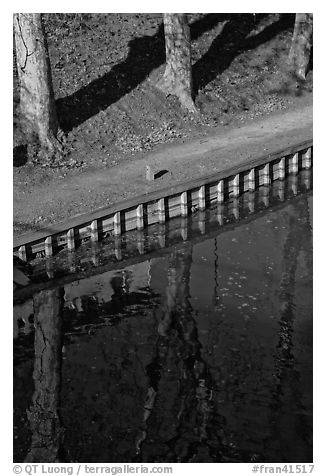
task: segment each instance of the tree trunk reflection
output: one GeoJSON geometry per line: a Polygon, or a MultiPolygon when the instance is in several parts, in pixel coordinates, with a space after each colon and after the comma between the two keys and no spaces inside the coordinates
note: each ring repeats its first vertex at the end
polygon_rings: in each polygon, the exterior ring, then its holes
{"type": "Polygon", "coordinates": [[[34,295],[35,349],[35,356],[33,378],[35,387],[32,406],[27,412],[32,436],[31,448],[24,462],[52,462],[59,461],[59,455],[63,431],[59,415],[60,399],[62,352],[62,314],[64,297],[63,288],[42,291],[34,295]]]}
{"type": "Polygon", "coordinates": [[[283,256],[283,271],[280,286],[280,313],[277,350],[275,356],[275,376],[276,384],[272,407],[273,440],[278,441],[283,449],[282,440],[284,436],[282,429],[286,428],[287,435],[293,433],[293,438],[299,442],[296,436],[298,432],[303,440],[302,451],[303,460],[308,460],[311,455],[307,452],[311,451],[311,441],[307,440],[307,430],[311,425],[305,416],[307,413],[303,403],[300,376],[297,368],[294,350],[295,346],[293,340],[295,321],[295,308],[296,276],[299,254],[304,250],[304,261],[312,277],[311,265],[312,249],[312,232],[309,220],[309,214],[307,198],[302,197],[295,205],[294,214],[290,216],[289,232],[284,245],[283,256]]]}

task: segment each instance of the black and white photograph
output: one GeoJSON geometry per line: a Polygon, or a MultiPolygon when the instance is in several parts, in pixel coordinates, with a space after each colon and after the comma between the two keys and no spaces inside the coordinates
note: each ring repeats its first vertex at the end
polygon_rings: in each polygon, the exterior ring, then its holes
{"type": "MultiPolygon", "coordinates": [[[[198,3],[182,7],[186,13],[163,13],[179,6],[159,3],[150,14],[135,2],[125,13],[40,13],[27,4],[20,9],[35,13],[12,12],[13,150],[13,361],[11,407],[6,410],[12,417],[12,474],[186,474],[193,468],[212,474],[319,474],[314,456],[313,285],[313,20],[312,5],[306,2],[306,13],[296,13],[296,3],[282,13],[258,13],[244,3],[234,13],[216,13],[229,7],[210,2],[210,12],[198,3]],[[181,463],[207,463],[195,467],[181,463]]],[[[261,5],[261,10],[276,10],[272,2],[261,5]]],[[[97,5],[83,4],[86,12],[97,5]]],[[[42,10],[57,8],[44,3],[42,10]]]]}

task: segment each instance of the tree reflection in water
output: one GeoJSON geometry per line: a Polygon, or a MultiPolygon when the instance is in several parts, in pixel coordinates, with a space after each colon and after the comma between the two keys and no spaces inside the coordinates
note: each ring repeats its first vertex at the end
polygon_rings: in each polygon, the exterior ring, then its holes
{"type": "Polygon", "coordinates": [[[302,460],[307,461],[312,459],[311,449],[312,445],[311,437],[312,431],[309,414],[303,402],[301,376],[297,369],[293,338],[295,321],[295,309],[296,275],[298,264],[299,255],[302,250],[308,274],[312,276],[312,230],[309,217],[308,201],[306,197],[300,197],[293,205],[293,214],[288,215],[289,223],[287,236],[284,244],[282,265],[283,269],[280,285],[280,313],[277,350],[275,354],[275,386],[271,402],[272,420],[270,441],[279,442],[279,453],[285,452],[289,460],[289,449],[286,442],[289,438],[289,432],[292,439],[300,443],[295,434],[299,433],[301,437],[301,448],[302,460]],[[286,428],[285,438],[283,428],[286,428]]]}
{"type": "Polygon", "coordinates": [[[63,287],[52,290],[42,291],[34,295],[34,315],[35,335],[34,342],[35,352],[33,377],[34,383],[34,392],[32,400],[32,405],[27,412],[32,437],[30,449],[24,462],[56,462],[60,460],[60,454],[63,431],[59,414],[61,382],[62,348],[63,337],[62,332],[62,316],[64,297],[63,287]]]}
{"type": "MultiPolygon", "coordinates": [[[[147,367],[147,374],[149,383],[142,426],[136,444],[138,461],[148,462],[152,461],[197,462],[221,461],[222,454],[230,453],[224,432],[225,424],[223,417],[218,415],[213,396],[217,387],[213,382],[206,363],[201,354],[202,345],[199,340],[196,321],[190,301],[190,283],[192,256],[192,245],[186,242],[183,249],[174,251],[169,258],[168,281],[162,315],[158,325],[158,337],[156,345],[156,355],[147,367]],[[171,392],[165,388],[163,381],[170,380],[176,388],[171,392]],[[155,416],[155,402],[160,409],[155,416]],[[162,410],[163,404],[166,411],[162,410]],[[164,413],[164,421],[161,420],[164,413]]],[[[231,453],[236,452],[230,445],[231,453]]]]}

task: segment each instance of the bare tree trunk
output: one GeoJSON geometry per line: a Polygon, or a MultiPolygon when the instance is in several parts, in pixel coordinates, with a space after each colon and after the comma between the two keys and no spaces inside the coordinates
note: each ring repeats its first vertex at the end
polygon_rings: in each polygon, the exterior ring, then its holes
{"type": "Polygon", "coordinates": [[[193,100],[192,70],[191,69],[191,55],[190,32],[186,14],[172,14],[164,13],[165,47],[166,45],[166,68],[163,76],[157,84],[157,87],[163,91],[167,95],[171,94],[177,96],[183,106],[187,108],[190,112],[198,112],[193,100]]]}
{"type": "Polygon", "coordinates": [[[27,412],[29,422],[32,435],[32,441],[30,450],[24,462],[55,462],[59,460],[59,454],[63,435],[63,431],[59,414],[61,379],[62,347],[62,313],[64,298],[64,293],[62,287],[52,290],[46,290],[34,295],[35,349],[35,358],[33,378],[35,387],[32,406],[27,412]]]}
{"type": "Polygon", "coordinates": [[[296,13],[295,23],[291,46],[289,54],[289,63],[292,70],[298,78],[305,80],[308,69],[312,44],[313,20],[313,15],[310,13],[296,13]]]}
{"type": "Polygon", "coordinates": [[[17,66],[20,85],[20,114],[24,131],[29,138],[37,136],[42,152],[50,161],[62,153],[62,146],[57,137],[59,130],[55,106],[50,63],[45,33],[41,14],[37,13],[18,13],[14,15],[14,26],[17,66]]]}

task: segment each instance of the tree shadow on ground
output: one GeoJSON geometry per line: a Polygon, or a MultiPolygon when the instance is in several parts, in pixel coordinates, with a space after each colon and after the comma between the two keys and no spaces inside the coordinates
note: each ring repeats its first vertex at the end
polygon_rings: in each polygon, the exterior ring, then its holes
{"type": "MultiPolygon", "coordinates": [[[[56,105],[61,128],[66,132],[77,126],[111,105],[135,88],[148,77],[151,72],[165,62],[165,44],[163,22],[159,27],[156,35],[137,38],[130,41],[128,56],[124,61],[116,65],[106,74],[80,89],[71,95],[57,100],[56,105]]],[[[213,28],[220,22],[233,16],[229,14],[208,14],[190,25],[191,35],[191,39],[194,40],[207,31],[213,28]]]]}
{"type": "MultiPolygon", "coordinates": [[[[136,38],[130,41],[128,57],[124,61],[116,65],[106,74],[80,89],[71,95],[56,101],[57,111],[62,130],[68,132],[72,129],[108,107],[135,88],[148,77],[151,72],[165,62],[165,49],[163,22],[155,35],[136,38]]],[[[274,37],[291,26],[294,20],[293,14],[282,14],[279,20],[268,26],[261,32],[254,36],[248,38],[249,34],[267,14],[259,14],[255,16],[251,14],[207,14],[190,25],[191,40],[195,40],[205,32],[210,30],[221,22],[227,22],[221,33],[213,42],[209,49],[193,67],[194,91],[196,96],[197,92],[229,67],[236,56],[247,50],[253,49],[274,37]]]]}
{"type": "Polygon", "coordinates": [[[22,145],[19,145],[13,148],[13,164],[15,167],[19,167],[24,165],[27,163],[28,159],[28,148],[26,144],[22,145]]]}
{"type": "Polygon", "coordinates": [[[220,74],[227,69],[235,58],[242,53],[249,50],[254,49],[260,45],[272,39],[284,30],[286,30],[294,24],[294,14],[282,14],[278,20],[265,28],[259,33],[253,36],[247,36],[267,14],[259,14],[255,16],[251,14],[232,14],[232,21],[227,22],[220,35],[218,35],[207,52],[200,58],[193,67],[193,75],[194,91],[195,95],[203,88],[220,74]]]}

